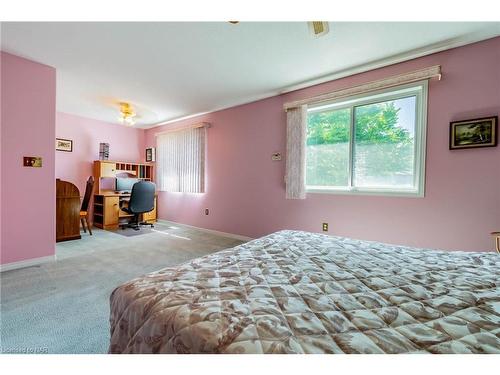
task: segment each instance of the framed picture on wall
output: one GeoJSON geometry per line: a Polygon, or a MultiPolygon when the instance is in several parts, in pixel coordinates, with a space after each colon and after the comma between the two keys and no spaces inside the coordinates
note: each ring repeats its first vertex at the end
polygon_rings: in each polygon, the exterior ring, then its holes
{"type": "Polygon", "coordinates": [[[455,149],[473,148],[482,147],[495,147],[497,144],[497,135],[498,119],[497,115],[492,117],[481,118],[470,120],[456,121],[450,123],[450,142],[449,146],[450,150],[455,149]]]}
{"type": "Polygon", "coordinates": [[[155,160],[155,148],[146,148],[146,162],[154,162],[155,160]]]}
{"type": "Polygon", "coordinates": [[[59,151],[72,152],[73,148],[73,141],[71,140],[56,138],[56,150],[59,151]]]}

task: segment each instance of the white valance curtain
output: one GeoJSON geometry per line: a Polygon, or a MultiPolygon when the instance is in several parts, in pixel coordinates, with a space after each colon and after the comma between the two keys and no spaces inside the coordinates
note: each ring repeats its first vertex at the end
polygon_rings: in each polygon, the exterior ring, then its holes
{"type": "Polygon", "coordinates": [[[347,98],[356,95],[368,93],[401,85],[434,78],[441,79],[441,65],[437,65],[410,72],[370,82],[355,86],[343,88],[321,95],[291,102],[288,102],[284,104],[285,111],[305,105],[318,104],[324,102],[332,101],[343,98],[347,98]]]}
{"type": "Polygon", "coordinates": [[[286,199],[303,199],[306,197],[305,184],[306,138],[307,116],[307,106],[303,105],[298,107],[288,109],[287,114],[287,136],[286,159],[286,174],[285,178],[286,186],[286,199]]]}
{"type": "Polygon", "coordinates": [[[157,135],[157,173],[158,187],[160,191],[174,192],[201,193],[205,192],[205,156],[206,126],[200,126],[176,131],[172,131],[157,135]]]}

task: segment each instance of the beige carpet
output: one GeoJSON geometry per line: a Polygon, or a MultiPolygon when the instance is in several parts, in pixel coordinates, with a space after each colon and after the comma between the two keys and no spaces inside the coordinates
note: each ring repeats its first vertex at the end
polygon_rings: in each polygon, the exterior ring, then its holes
{"type": "Polygon", "coordinates": [[[227,248],[239,245],[241,241],[212,234],[176,224],[163,223],[155,225],[154,231],[139,236],[127,237],[112,232],[95,229],[93,237],[82,232],[82,240],[71,241],[57,244],[57,261],[37,266],[0,273],[1,289],[0,352],[81,353],[106,353],[109,341],[109,295],[116,286],[138,276],[227,248]]]}

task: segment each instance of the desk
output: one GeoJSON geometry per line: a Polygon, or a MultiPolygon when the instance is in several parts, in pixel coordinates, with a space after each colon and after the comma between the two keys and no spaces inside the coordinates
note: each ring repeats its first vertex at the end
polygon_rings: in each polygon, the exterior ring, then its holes
{"type": "MultiPolygon", "coordinates": [[[[115,230],[119,228],[120,220],[124,220],[133,216],[120,209],[120,201],[129,199],[131,194],[123,194],[112,191],[102,191],[101,194],[94,195],[94,226],[107,230],[115,230]]],[[[154,207],[153,211],[143,214],[142,215],[142,221],[153,223],[156,221],[157,213],[157,196],[155,196],[154,207]]]]}

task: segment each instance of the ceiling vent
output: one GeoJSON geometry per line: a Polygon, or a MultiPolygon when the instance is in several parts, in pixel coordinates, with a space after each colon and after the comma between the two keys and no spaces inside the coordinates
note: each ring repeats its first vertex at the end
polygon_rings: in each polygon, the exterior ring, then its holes
{"type": "Polygon", "coordinates": [[[315,37],[320,37],[326,35],[329,31],[329,27],[328,22],[320,21],[310,21],[312,22],[308,22],[310,31],[315,37]]]}

